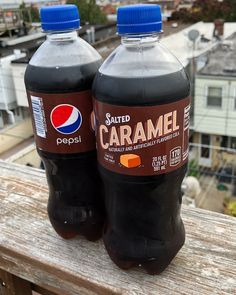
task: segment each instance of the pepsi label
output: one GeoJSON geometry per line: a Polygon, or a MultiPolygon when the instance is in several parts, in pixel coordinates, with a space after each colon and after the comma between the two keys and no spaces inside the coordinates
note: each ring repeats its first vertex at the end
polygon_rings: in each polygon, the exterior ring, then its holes
{"type": "Polygon", "coordinates": [[[39,93],[28,91],[28,98],[30,110],[32,114],[34,131],[36,144],[38,148],[46,152],[66,154],[71,153],[77,153],[89,151],[95,149],[95,138],[94,129],[91,124],[92,104],[92,100],[91,91],[86,91],[75,93],[51,94],[39,93]]]}

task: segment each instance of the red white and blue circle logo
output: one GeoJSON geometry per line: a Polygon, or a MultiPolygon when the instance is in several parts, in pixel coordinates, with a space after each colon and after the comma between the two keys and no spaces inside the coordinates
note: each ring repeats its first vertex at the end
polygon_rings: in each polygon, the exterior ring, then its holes
{"type": "Polygon", "coordinates": [[[57,106],[51,111],[50,119],[53,126],[57,131],[63,134],[71,134],[75,132],[81,127],[82,121],[82,116],[80,112],[75,106],[68,104],[61,104],[57,106]]]}

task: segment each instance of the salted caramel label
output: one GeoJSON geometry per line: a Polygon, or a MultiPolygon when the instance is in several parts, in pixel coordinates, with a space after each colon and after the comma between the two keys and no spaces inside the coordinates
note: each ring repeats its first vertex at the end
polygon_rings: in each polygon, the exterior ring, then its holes
{"type": "Polygon", "coordinates": [[[65,154],[85,152],[95,149],[95,139],[94,126],[91,120],[91,115],[93,110],[91,90],[73,93],[47,94],[28,91],[28,97],[35,137],[35,141],[38,148],[44,151],[54,153],[65,154]]]}
{"type": "Polygon", "coordinates": [[[98,160],[101,165],[111,171],[127,175],[134,175],[141,176],[156,175],[173,171],[179,168],[187,162],[188,156],[189,124],[190,101],[189,97],[173,103],[151,106],[134,107],[130,106],[121,106],[104,103],[97,100],[94,101],[95,120],[97,141],[98,160]]]}

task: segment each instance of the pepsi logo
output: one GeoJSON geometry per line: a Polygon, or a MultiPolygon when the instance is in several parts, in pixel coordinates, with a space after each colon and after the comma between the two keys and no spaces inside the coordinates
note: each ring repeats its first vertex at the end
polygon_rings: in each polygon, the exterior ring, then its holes
{"type": "Polygon", "coordinates": [[[82,121],[82,116],[80,112],[75,106],[68,104],[61,104],[57,106],[51,111],[50,119],[53,126],[57,131],[63,134],[71,134],[75,132],[81,127],[82,121]]]}

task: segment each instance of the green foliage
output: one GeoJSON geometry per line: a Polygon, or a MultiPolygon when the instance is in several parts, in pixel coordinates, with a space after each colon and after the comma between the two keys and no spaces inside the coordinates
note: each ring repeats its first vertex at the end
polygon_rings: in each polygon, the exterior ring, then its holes
{"type": "Polygon", "coordinates": [[[199,166],[198,165],[196,161],[195,160],[191,160],[189,163],[188,170],[188,176],[193,176],[197,178],[201,177],[200,176],[199,166]]]}
{"type": "Polygon", "coordinates": [[[229,201],[226,205],[225,212],[226,214],[236,217],[236,201],[229,201]]]}
{"type": "Polygon", "coordinates": [[[31,16],[32,20],[32,22],[40,22],[40,19],[39,10],[31,4],[30,9],[31,16]]]}
{"type": "Polygon", "coordinates": [[[225,207],[230,201],[230,198],[229,197],[225,197],[223,203],[225,207]]]}
{"type": "Polygon", "coordinates": [[[23,19],[24,22],[28,22],[30,21],[29,14],[29,13],[24,2],[23,1],[21,5],[20,3],[19,9],[21,10],[23,19]]]}
{"type": "Polygon", "coordinates": [[[107,22],[107,19],[105,14],[101,11],[99,7],[96,3],[96,0],[67,0],[66,4],[72,4],[77,5],[79,9],[81,22],[84,23],[88,22],[90,24],[103,24],[107,22]]]}
{"type": "Polygon", "coordinates": [[[236,20],[236,1],[234,0],[225,0],[222,2],[217,1],[219,0],[196,0],[193,5],[192,9],[190,11],[185,9],[180,9],[182,10],[177,11],[172,15],[173,19],[178,19],[183,21],[184,22],[193,22],[202,21],[211,22],[215,20],[220,18],[223,19],[228,22],[235,22],[236,20]]]}
{"type": "Polygon", "coordinates": [[[220,191],[227,191],[228,189],[228,188],[225,184],[221,183],[220,182],[217,186],[217,189],[220,191]]]}
{"type": "Polygon", "coordinates": [[[32,22],[40,22],[40,18],[38,9],[31,4],[31,5],[28,9],[26,6],[24,2],[22,2],[22,3],[19,7],[20,10],[21,8],[23,19],[23,21],[26,22],[26,23],[31,21],[32,19],[32,22]],[[31,14],[31,18],[30,20],[30,16],[31,14]]]}

